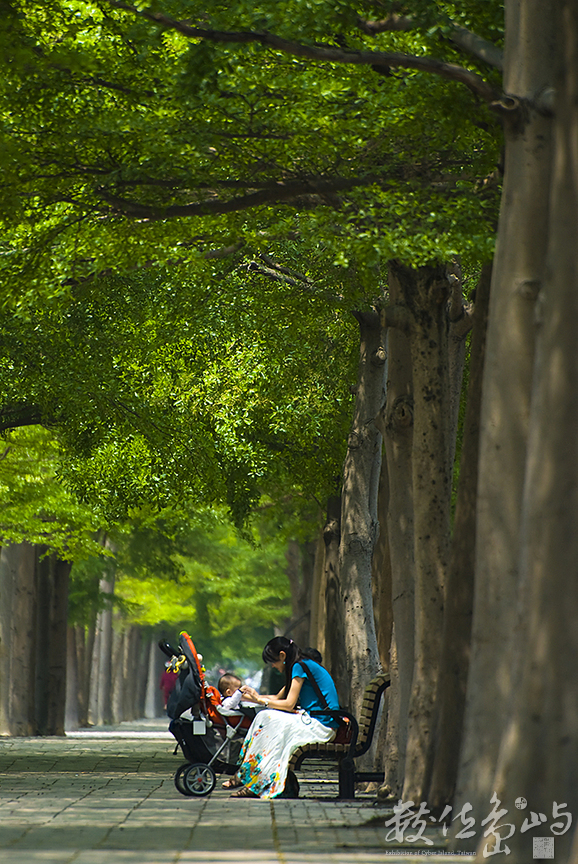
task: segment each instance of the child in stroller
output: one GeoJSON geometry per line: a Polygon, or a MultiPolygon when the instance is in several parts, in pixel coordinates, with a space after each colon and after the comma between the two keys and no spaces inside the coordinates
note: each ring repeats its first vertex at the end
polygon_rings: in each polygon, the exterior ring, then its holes
{"type": "Polygon", "coordinates": [[[158,646],[171,660],[171,665],[178,673],[177,683],[169,698],[167,705],[167,714],[170,719],[169,729],[177,741],[176,754],[179,745],[187,762],[177,769],[174,780],[177,791],[186,796],[206,796],[215,788],[217,772],[235,776],[241,746],[255,713],[254,709],[240,707],[232,711],[222,707],[221,695],[217,689],[207,684],[199,655],[190,636],[185,632],[181,632],[178,650],[174,648],[167,642],[161,639],[158,646]]]}

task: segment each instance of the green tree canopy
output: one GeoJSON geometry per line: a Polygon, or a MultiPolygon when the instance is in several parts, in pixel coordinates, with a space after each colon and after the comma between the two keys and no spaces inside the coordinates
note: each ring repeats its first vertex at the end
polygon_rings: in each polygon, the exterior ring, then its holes
{"type": "Polygon", "coordinates": [[[97,513],[91,508],[82,504],[58,482],[56,477],[59,463],[59,447],[53,436],[42,427],[35,426],[12,431],[4,439],[0,456],[0,544],[27,542],[39,545],[67,560],[81,559],[102,551],[96,535],[101,524],[97,513]]]}
{"type": "Polygon", "coordinates": [[[394,256],[418,263],[462,253],[476,259],[488,256],[496,212],[491,179],[498,160],[499,128],[487,105],[498,93],[498,73],[481,58],[482,49],[464,56],[455,39],[469,25],[490,37],[500,39],[500,5],[433,3],[410,3],[413,19],[394,29],[368,26],[371,16],[390,12],[390,4],[283,2],[212,4],[210,14],[202,4],[169,1],[147,7],[114,2],[13,0],[3,6],[0,40],[6,71],[0,90],[2,169],[3,266],[9,291],[21,299],[39,290],[53,294],[101,269],[142,266],[151,261],[192,263],[242,242],[263,250],[273,238],[292,236],[323,238],[329,262],[347,267],[352,261],[373,266],[394,256]]]}

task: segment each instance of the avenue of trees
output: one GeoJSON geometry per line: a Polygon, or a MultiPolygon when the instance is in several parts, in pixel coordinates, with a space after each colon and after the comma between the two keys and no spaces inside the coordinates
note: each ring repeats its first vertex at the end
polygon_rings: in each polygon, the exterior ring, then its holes
{"type": "MultiPolygon", "coordinates": [[[[524,796],[532,813],[546,813],[559,860],[578,862],[562,812],[578,815],[577,492],[578,353],[576,347],[578,184],[578,10],[573,0],[367,0],[259,2],[8,0],[0,5],[1,201],[0,427],[5,433],[0,591],[0,719],[16,735],[27,695],[34,690],[43,724],[61,703],[66,586],[75,571],[80,607],[99,576],[90,618],[69,619],[68,637],[118,639],[119,627],[93,623],[109,614],[155,627],[138,583],[153,573],[197,600],[190,619],[211,639],[245,604],[263,608],[262,626],[287,628],[321,650],[345,703],[356,709],[364,683],[381,667],[389,668],[392,684],[377,757],[387,772],[380,799],[426,802],[434,813],[471,807],[478,833],[469,842],[481,861],[508,846],[515,864],[528,862],[532,843],[514,799],[524,796]],[[208,560],[195,537],[195,522],[225,509],[243,538],[252,535],[276,572],[259,581],[265,560],[239,567],[208,560]],[[54,459],[49,497],[36,502],[21,449],[27,441],[40,461],[54,459]],[[485,838],[479,824],[498,799],[507,811],[502,832],[485,838]],[[108,603],[114,569],[121,570],[127,593],[108,603]],[[24,656],[42,644],[60,647],[60,656],[24,656]],[[27,688],[15,685],[13,669],[26,668],[27,688]]],[[[81,682],[83,648],[68,646],[81,682]]],[[[147,654],[127,641],[125,656],[147,654]]],[[[219,543],[209,530],[202,544],[219,543]]]]}

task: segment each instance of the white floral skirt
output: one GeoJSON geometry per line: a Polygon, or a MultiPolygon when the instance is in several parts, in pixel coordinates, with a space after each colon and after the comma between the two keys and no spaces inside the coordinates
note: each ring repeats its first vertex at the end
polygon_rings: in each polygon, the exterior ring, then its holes
{"type": "Polygon", "coordinates": [[[293,713],[269,709],[258,713],[248,732],[240,754],[241,764],[238,770],[238,775],[246,787],[262,798],[272,798],[281,794],[284,789],[290,757],[298,747],[307,743],[327,742],[333,740],[336,730],[323,724],[305,712],[293,713]]]}

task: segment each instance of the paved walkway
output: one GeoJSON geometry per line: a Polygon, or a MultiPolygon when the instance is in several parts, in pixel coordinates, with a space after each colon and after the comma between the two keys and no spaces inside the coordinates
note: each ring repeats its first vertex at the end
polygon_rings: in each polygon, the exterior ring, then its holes
{"type": "Polygon", "coordinates": [[[400,849],[385,841],[385,822],[392,812],[375,805],[372,796],[361,795],[353,802],[336,802],[336,774],[331,781],[321,779],[318,769],[302,777],[302,797],[297,800],[232,800],[219,783],[212,795],[198,800],[179,795],[173,784],[174,771],[185,760],[173,754],[174,742],[163,720],[75,733],[64,738],[0,739],[0,861],[4,864],[130,864],[209,864],[213,862],[272,864],[360,864],[424,862],[424,852],[430,862],[463,862],[471,859],[442,853],[442,835],[429,833],[438,848],[400,849]]]}

